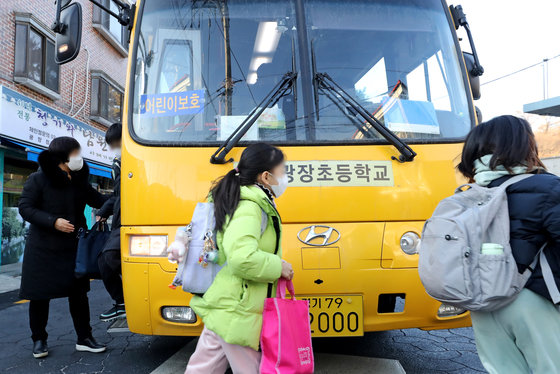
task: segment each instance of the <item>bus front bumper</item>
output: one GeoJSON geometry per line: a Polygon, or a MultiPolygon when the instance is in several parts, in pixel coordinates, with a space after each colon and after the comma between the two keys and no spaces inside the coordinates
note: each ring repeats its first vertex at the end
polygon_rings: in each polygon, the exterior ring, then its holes
{"type": "MultiPolygon", "coordinates": [[[[340,288],[338,292],[328,292],[327,295],[361,295],[363,299],[363,328],[364,332],[409,328],[435,329],[465,327],[471,325],[468,313],[447,317],[437,316],[442,304],[431,298],[426,294],[420,282],[416,269],[364,269],[345,279],[351,282],[354,277],[362,279],[361,284],[370,285],[359,292],[354,288],[349,292],[340,288]],[[379,303],[391,298],[383,295],[404,295],[404,307],[397,305],[398,311],[383,313],[379,311],[379,303]]],[[[145,263],[123,262],[123,282],[125,286],[125,298],[129,328],[132,332],[149,335],[197,336],[202,330],[202,321],[198,318],[192,323],[182,323],[167,320],[164,316],[164,308],[177,306],[188,307],[191,295],[178,288],[174,290],[168,287],[175,275],[171,272],[164,271],[158,263],[145,263]]],[[[297,277],[294,281],[296,291],[302,286],[297,277]]],[[[306,275],[299,275],[300,280],[306,275]]],[[[310,292],[304,294],[310,297],[310,292]]],[[[316,292],[312,295],[322,295],[316,292]]]]}

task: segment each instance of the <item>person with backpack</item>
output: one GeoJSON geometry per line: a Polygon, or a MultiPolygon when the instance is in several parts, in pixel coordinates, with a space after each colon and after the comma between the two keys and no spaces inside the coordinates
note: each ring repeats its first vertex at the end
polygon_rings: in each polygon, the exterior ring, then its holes
{"type": "Polygon", "coordinates": [[[428,293],[442,302],[470,310],[478,353],[485,368],[491,374],[528,373],[543,374],[560,373],[560,319],[558,286],[560,282],[560,178],[547,172],[538,155],[537,144],[529,123],[523,119],[507,115],[498,117],[477,126],[467,136],[458,170],[473,183],[469,188],[460,188],[456,194],[442,201],[425,225],[420,250],[419,270],[421,279],[428,293]]]}
{"type": "Polygon", "coordinates": [[[112,195],[97,213],[97,221],[106,220],[109,216],[113,215],[111,230],[110,235],[98,259],[98,263],[102,279],[106,289],[114,301],[114,306],[101,314],[99,318],[103,321],[108,322],[118,318],[125,318],[126,314],[124,302],[123,289],[121,274],[120,229],[121,225],[120,206],[121,197],[120,192],[122,130],[122,123],[115,123],[108,128],[105,136],[107,144],[116,154],[112,164],[112,176],[114,183],[114,190],[112,195]]]}
{"type": "Polygon", "coordinates": [[[202,320],[205,325],[195,351],[189,361],[185,374],[225,373],[229,364],[234,374],[258,374],[260,361],[259,340],[261,331],[264,300],[276,293],[276,284],[279,278],[292,279],[294,273],[291,265],[281,259],[282,254],[280,246],[281,232],[281,221],[274,200],[282,195],[288,184],[283,152],[277,148],[264,143],[258,143],[249,146],[244,150],[237,166],[229,172],[211,188],[209,198],[214,204],[216,242],[218,250],[218,263],[223,266],[204,295],[193,295],[190,306],[202,320]],[[263,217],[267,220],[266,229],[261,231],[263,217]]]}

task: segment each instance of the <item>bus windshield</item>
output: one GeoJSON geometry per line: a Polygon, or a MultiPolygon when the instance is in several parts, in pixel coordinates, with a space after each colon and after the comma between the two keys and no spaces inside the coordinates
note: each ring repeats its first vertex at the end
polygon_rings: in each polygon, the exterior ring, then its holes
{"type": "Polygon", "coordinates": [[[323,84],[320,77],[328,77],[380,123],[407,143],[461,139],[467,134],[474,121],[451,29],[441,0],[285,0],[281,1],[261,0],[144,0],[135,38],[135,61],[133,68],[132,133],[138,141],[150,144],[167,144],[209,146],[220,144],[230,136],[255,108],[266,107],[241,140],[245,142],[262,141],[281,144],[386,143],[386,139],[374,131],[337,93],[323,84]],[[266,106],[263,100],[288,72],[297,74],[292,87],[266,106]]]}

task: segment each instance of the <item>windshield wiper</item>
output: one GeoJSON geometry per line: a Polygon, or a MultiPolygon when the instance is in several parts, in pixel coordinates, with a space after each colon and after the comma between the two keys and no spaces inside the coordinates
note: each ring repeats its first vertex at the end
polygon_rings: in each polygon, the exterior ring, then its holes
{"type": "Polygon", "coordinates": [[[223,164],[234,161],[232,158],[226,161],[226,157],[230,150],[237,145],[240,140],[268,107],[272,107],[278,102],[281,97],[285,96],[292,87],[298,74],[292,72],[287,72],[281,80],[249,114],[246,118],[232,133],[216,151],[211,157],[210,162],[213,164],[223,164]]]}
{"type": "Polygon", "coordinates": [[[371,126],[366,126],[356,118],[357,112],[352,108],[347,106],[346,102],[334,91],[327,89],[321,84],[320,85],[319,80],[316,75],[314,81],[316,100],[316,108],[317,118],[319,111],[318,98],[319,94],[326,96],[348,119],[366,138],[376,138],[377,134],[373,132],[371,126]]]}
{"type": "Polygon", "coordinates": [[[359,129],[366,136],[371,137],[375,135],[370,128],[372,127],[382,136],[397,149],[400,153],[399,157],[392,156],[391,158],[400,162],[407,162],[412,161],[417,154],[393,132],[386,127],[376,118],[372,115],[347,92],[339,85],[326,73],[316,73],[314,79],[316,79],[318,85],[321,90],[330,92],[334,94],[326,96],[332,100],[337,100],[341,103],[345,103],[358,115],[364,119],[371,127],[367,126],[360,124],[359,129]]]}

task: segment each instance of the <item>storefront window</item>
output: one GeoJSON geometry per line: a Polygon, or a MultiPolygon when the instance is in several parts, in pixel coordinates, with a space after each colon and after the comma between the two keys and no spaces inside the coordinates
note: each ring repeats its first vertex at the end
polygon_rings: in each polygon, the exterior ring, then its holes
{"type": "Polygon", "coordinates": [[[19,198],[23,189],[23,186],[28,176],[38,168],[35,163],[26,161],[11,159],[6,159],[4,167],[4,185],[3,196],[2,219],[1,265],[17,263],[22,261],[26,235],[29,228],[29,223],[25,222],[19,214],[18,207],[19,198]]]}

